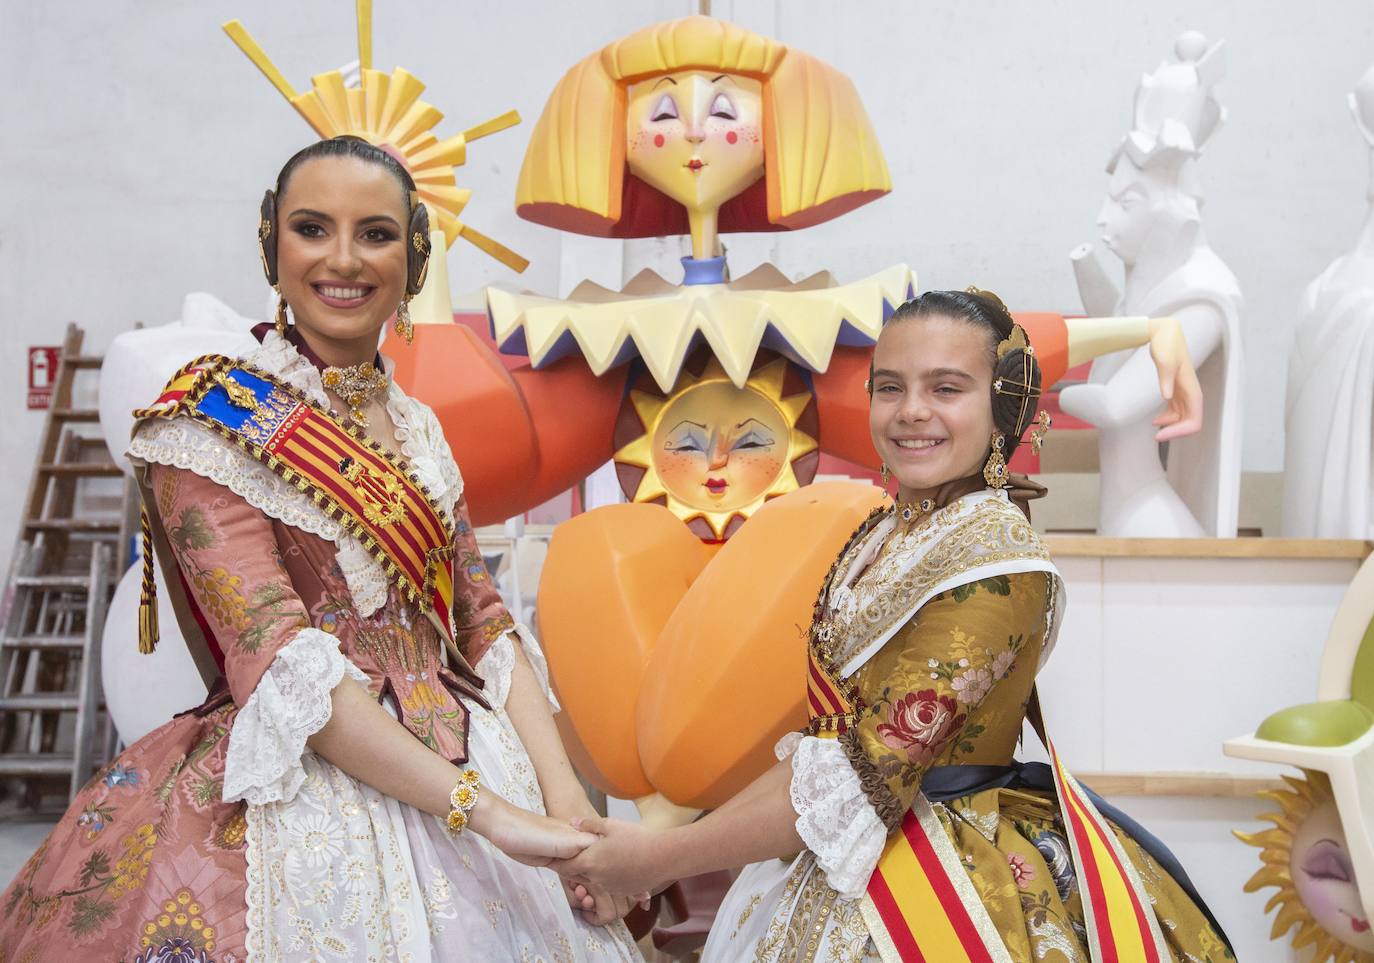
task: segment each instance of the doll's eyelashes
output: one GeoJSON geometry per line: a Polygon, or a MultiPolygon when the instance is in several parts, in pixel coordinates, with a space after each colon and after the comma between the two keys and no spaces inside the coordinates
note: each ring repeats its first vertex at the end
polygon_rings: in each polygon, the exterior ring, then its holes
{"type": "Polygon", "coordinates": [[[713,100],[710,109],[710,116],[733,120],[737,118],[737,112],[734,106],[728,97],[723,93],[718,93],[713,100]]]}
{"type": "Polygon", "coordinates": [[[668,94],[663,94],[654,109],[651,115],[651,120],[655,122],[672,119],[678,119],[679,115],[675,100],[668,94]]]}

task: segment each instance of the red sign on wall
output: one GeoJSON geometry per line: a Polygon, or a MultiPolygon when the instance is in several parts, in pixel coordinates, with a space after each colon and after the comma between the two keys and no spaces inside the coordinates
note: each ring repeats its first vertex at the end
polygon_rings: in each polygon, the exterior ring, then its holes
{"type": "Polygon", "coordinates": [[[43,410],[50,407],[56,380],[61,346],[31,346],[28,350],[28,383],[27,406],[28,410],[43,410]]]}

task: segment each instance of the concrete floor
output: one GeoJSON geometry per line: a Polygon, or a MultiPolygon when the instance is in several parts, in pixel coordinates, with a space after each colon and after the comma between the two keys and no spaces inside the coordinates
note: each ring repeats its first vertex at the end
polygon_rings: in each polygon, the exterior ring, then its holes
{"type": "Polygon", "coordinates": [[[0,889],[6,888],[49,832],[55,823],[51,820],[17,821],[0,822],[0,889]]]}

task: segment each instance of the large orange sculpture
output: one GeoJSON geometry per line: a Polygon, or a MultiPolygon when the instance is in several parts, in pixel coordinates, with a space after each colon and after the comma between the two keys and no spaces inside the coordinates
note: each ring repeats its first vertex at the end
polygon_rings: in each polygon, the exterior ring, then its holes
{"type": "MultiPolygon", "coordinates": [[[[603,790],[677,819],[673,808],[717,806],[767,766],[776,737],[804,723],[804,635],[815,590],[846,536],[881,497],[877,489],[859,482],[809,487],[820,451],[875,469],[879,462],[868,435],[866,380],[873,341],[895,306],[914,292],[915,278],[903,265],[843,287],[823,273],[793,284],[769,266],[732,281],[718,240],[723,232],[798,229],[838,216],[889,191],[887,168],[859,97],[848,79],[827,64],[730,23],[693,16],[646,28],[581,61],[557,85],[531,137],[516,197],[521,216],[566,230],[614,238],[690,233],[693,256],[684,259],[684,284],[673,284],[647,271],[618,292],[584,283],[566,300],[489,290],[490,340],[461,325],[417,325],[415,345],[388,342],[398,381],[435,408],[463,470],[474,522],[497,522],[564,492],[613,457],[630,505],[599,509],[564,524],[554,536],[539,591],[539,629],[565,711],[559,718],[570,751],[583,773],[603,790]]],[[[1021,313],[1049,384],[1087,357],[1151,339],[1146,319],[1075,320],[1021,313]]],[[[1179,355],[1157,350],[1163,368],[1178,370],[1179,355]]]]}

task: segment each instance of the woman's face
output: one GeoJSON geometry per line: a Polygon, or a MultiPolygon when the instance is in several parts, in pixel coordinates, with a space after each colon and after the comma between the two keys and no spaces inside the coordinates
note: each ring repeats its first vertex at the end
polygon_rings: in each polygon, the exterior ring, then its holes
{"type": "Polygon", "coordinates": [[[764,153],[762,137],[762,85],[758,80],[707,71],[686,71],[643,81],[630,87],[627,118],[627,163],[632,173],[690,210],[714,210],[752,185],[764,174],[764,153]]]}
{"type": "Polygon", "coordinates": [[[765,496],[787,466],[790,435],[788,419],[767,398],[750,389],[738,389],[729,383],[713,382],[691,389],[675,399],[665,411],[653,438],[655,468],[664,487],[681,503],[704,511],[719,512],[737,511],[765,496]]]}
{"type": "Polygon", "coordinates": [[[992,375],[987,332],[981,327],[943,316],[900,321],[885,327],[875,348],[869,425],[876,450],[899,483],[899,498],[905,502],[931,496],[942,484],[980,472],[988,454],[993,425],[990,400],[992,375]]]}
{"type": "Polygon", "coordinates": [[[292,174],[278,202],[278,276],[281,289],[303,334],[329,363],[342,363],[329,356],[329,346],[352,347],[370,359],[382,325],[393,314],[404,296],[407,277],[406,230],[408,219],[404,189],[393,174],[381,166],[351,157],[319,157],[303,162],[292,174]]]}

